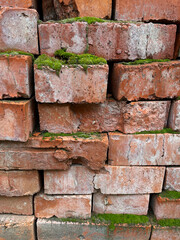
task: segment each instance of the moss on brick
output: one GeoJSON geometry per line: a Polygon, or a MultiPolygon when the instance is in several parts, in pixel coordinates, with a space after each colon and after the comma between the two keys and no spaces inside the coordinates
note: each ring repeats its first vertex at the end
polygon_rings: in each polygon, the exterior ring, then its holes
{"type": "Polygon", "coordinates": [[[157,224],[163,227],[167,226],[170,227],[180,227],[180,219],[161,219],[163,220],[159,220],[158,219],[157,224]]]}
{"type": "Polygon", "coordinates": [[[24,55],[31,56],[33,61],[34,61],[34,55],[33,54],[21,51],[17,51],[9,50],[10,51],[0,52],[0,56],[3,56],[1,55],[9,57],[10,56],[24,55]]]}
{"type": "Polygon", "coordinates": [[[136,60],[132,62],[122,62],[123,65],[139,65],[148,64],[156,62],[162,63],[160,62],[168,62],[171,60],[169,59],[139,59],[141,60],[136,60]]]}
{"type": "Polygon", "coordinates": [[[176,134],[180,134],[180,132],[173,130],[169,128],[165,128],[161,130],[147,131],[138,132],[134,133],[135,135],[142,134],[162,134],[167,133],[176,134]]]}
{"type": "Polygon", "coordinates": [[[180,199],[180,192],[174,191],[170,191],[166,190],[157,195],[161,196],[160,197],[169,199],[174,200],[172,199],[176,200],[174,199],[180,199]]]}

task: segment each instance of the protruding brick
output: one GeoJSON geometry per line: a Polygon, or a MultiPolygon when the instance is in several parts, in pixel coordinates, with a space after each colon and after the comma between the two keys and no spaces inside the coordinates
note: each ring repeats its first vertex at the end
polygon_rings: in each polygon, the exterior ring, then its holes
{"type": "Polygon", "coordinates": [[[33,53],[34,54],[39,54],[38,45],[37,24],[38,17],[38,13],[34,9],[14,8],[3,8],[0,12],[0,50],[2,51],[13,50],[20,50],[33,53]]]}
{"type": "Polygon", "coordinates": [[[146,0],[146,3],[142,0],[132,0],[128,1],[124,0],[116,0],[115,5],[115,19],[119,20],[132,21],[149,21],[153,20],[158,21],[164,21],[164,20],[173,22],[178,21],[180,21],[180,6],[178,0],[168,0],[164,1],[160,0],[146,0]]]}
{"type": "Polygon", "coordinates": [[[104,214],[104,213],[117,214],[128,214],[143,215],[147,215],[149,203],[149,195],[104,195],[100,193],[95,193],[93,196],[93,210],[95,213],[99,213],[104,214]]]}
{"type": "Polygon", "coordinates": [[[35,240],[35,220],[34,216],[27,216],[13,215],[7,214],[5,215],[0,215],[0,238],[3,240],[17,239],[26,240],[35,240]]]}
{"type": "Polygon", "coordinates": [[[28,100],[22,100],[14,101],[4,100],[0,101],[0,130],[1,128],[0,135],[0,140],[23,141],[21,142],[23,142],[27,141],[29,137],[29,134],[33,131],[35,123],[35,102],[33,97],[32,99],[28,100]]]}
{"type": "Polygon", "coordinates": [[[0,171],[0,195],[5,196],[17,196],[32,195],[36,193],[40,190],[40,182],[39,175],[37,171],[0,171]]]}
{"type": "Polygon", "coordinates": [[[129,101],[136,100],[145,99],[168,98],[172,98],[180,96],[180,85],[179,81],[180,73],[180,61],[174,61],[172,62],[163,62],[139,65],[124,65],[119,63],[115,63],[113,67],[113,72],[112,76],[111,85],[113,95],[117,100],[126,99],[129,101]]]}
{"type": "Polygon", "coordinates": [[[162,130],[163,128],[167,127],[167,122],[169,111],[170,105],[170,101],[140,101],[138,102],[132,102],[128,104],[127,104],[125,108],[123,108],[124,126],[124,133],[132,133],[144,131],[162,130]]]}
{"type": "Polygon", "coordinates": [[[167,227],[153,226],[151,238],[151,240],[161,240],[166,239],[179,240],[180,232],[180,228],[178,227],[167,227]]]}
{"type": "Polygon", "coordinates": [[[166,167],[165,181],[164,185],[164,189],[171,191],[179,191],[180,193],[180,167],[168,167],[167,169],[166,167]]]}
{"type": "Polygon", "coordinates": [[[39,28],[40,50],[41,54],[47,54],[53,56],[55,51],[61,48],[66,48],[68,52],[71,52],[80,54],[84,53],[87,47],[86,33],[87,23],[83,22],[75,22],[71,24],[51,23],[41,24],[40,23],[39,28]]]}
{"type": "Polygon", "coordinates": [[[179,219],[180,217],[180,199],[171,199],[164,197],[162,197],[158,195],[154,195],[152,199],[151,204],[154,214],[157,220],[162,219],[179,219]]]}
{"type": "Polygon", "coordinates": [[[63,218],[74,217],[85,219],[91,217],[91,195],[65,195],[61,196],[61,195],[51,196],[40,194],[35,197],[35,213],[36,217],[41,218],[49,218],[55,216],[59,218],[63,218]]]}
{"type": "Polygon", "coordinates": [[[24,215],[32,215],[33,213],[33,201],[32,196],[13,197],[8,197],[0,196],[0,213],[8,213],[24,215]]]}
{"type": "Polygon", "coordinates": [[[90,194],[94,192],[93,178],[95,175],[95,173],[89,170],[85,167],[83,166],[73,165],[69,170],[65,171],[45,171],[44,176],[44,192],[47,194],[90,194]]]}
{"type": "Polygon", "coordinates": [[[17,8],[15,7],[24,8],[37,8],[37,1],[39,0],[12,0],[14,1],[10,0],[1,0],[0,3],[0,7],[13,7],[17,8]]]}
{"type": "Polygon", "coordinates": [[[9,55],[9,56],[4,55],[0,56],[0,69],[1,67],[0,80],[1,85],[0,92],[0,99],[7,98],[30,98],[32,94],[33,90],[32,68],[32,58],[29,56],[22,55],[14,56],[9,55]]]}
{"type": "Polygon", "coordinates": [[[79,163],[84,165],[94,170],[98,170],[104,167],[105,162],[107,157],[108,139],[106,134],[102,134],[98,136],[96,135],[91,135],[90,138],[68,137],[58,137],[53,139],[49,138],[43,138],[42,136],[36,137],[30,137],[26,143],[1,142],[0,147],[0,169],[4,169],[8,170],[13,169],[29,170],[33,169],[42,170],[67,170],[72,163],[79,163]]]}
{"type": "Polygon", "coordinates": [[[169,124],[168,124],[170,128],[172,128],[174,130],[180,131],[180,100],[176,100],[178,101],[175,101],[172,103],[170,111],[169,124]]]}
{"type": "Polygon", "coordinates": [[[135,165],[180,165],[180,157],[179,152],[180,142],[180,138],[179,134],[147,134],[129,135],[118,133],[109,133],[109,157],[108,155],[110,165],[118,166],[135,165]]]}
{"type": "Polygon", "coordinates": [[[80,131],[85,132],[93,132],[112,131],[116,130],[123,131],[123,119],[122,108],[127,104],[124,102],[117,102],[113,100],[109,100],[101,104],[91,104],[87,105],[87,104],[72,105],[68,104],[64,105],[58,104],[38,104],[40,120],[40,126],[41,130],[46,130],[50,132],[58,133],[59,132],[63,132],[68,133],[80,131]]]}
{"type": "Polygon", "coordinates": [[[120,166],[118,167],[114,166],[110,166],[106,165],[104,172],[103,170],[99,173],[97,173],[94,179],[94,183],[95,189],[100,189],[101,193],[104,194],[141,194],[154,193],[158,193],[162,191],[162,187],[164,176],[165,168],[163,167],[126,167],[120,166]]]}
{"type": "Polygon", "coordinates": [[[46,69],[40,70],[35,67],[35,89],[36,101],[44,103],[80,103],[84,102],[93,103],[97,103],[104,102],[106,99],[107,86],[108,76],[108,65],[89,65],[86,71],[80,66],[75,68],[71,68],[68,66],[62,66],[61,70],[58,76],[54,70],[46,69]]]}

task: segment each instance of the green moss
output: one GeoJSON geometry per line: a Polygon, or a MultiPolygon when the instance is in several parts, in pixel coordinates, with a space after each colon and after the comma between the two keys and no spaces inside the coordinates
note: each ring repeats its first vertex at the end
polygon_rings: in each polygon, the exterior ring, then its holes
{"type": "Polygon", "coordinates": [[[170,227],[177,226],[175,227],[180,227],[180,219],[161,219],[163,220],[159,220],[158,219],[157,224],[163,227],[167,226],[170,227]]]}
{"type": "Polygon", "coordinates": [[[176,134],[180,134],[180,132],[172,130],[173,129],[167,128],[165,128],[161,130],[147,131],[138,132],[134,133],[135,135],[138,134],[136,135],[141,134],[162,134],[167,133],[176,134]]]}
{"type": "Polygon", "coordinates": [[[35,61],[35,65],[36,64],[38,69],[42,69],[44,67],[48,67],[56,71],[57,74],[59,74],[59,72],[63,64],[63,61],[61,61],[55,58],[47,56],[48,55],[42,54],[44,55],[40,55],[35,61]]]}
{"type": "Polygon", "coordinates": [[[176,100],[180,100],[180,96],[176,98],[178,99],[176,100]]]}
{"type": "Polygon", "coordinates": [[[180,192],[174,191],[169,191],[167,190],[162,192],[158,195],[163,198],[174,199],[180,199],[180,192]]]}
{"type": "Polygon", "coordinates": [[[123,65],[136,65],[149,64],[155,62],[168,62],[171,60],[167,59],[142,59],[140,60],[136,60],[132,62],[122,62],[123,65]]]}
{"type": "Polygon", "coordinates": [[[75,17],[77,18],[73,18],[65,19],[58,22],[62,23],[66,23],[81,22],[87,22],[88,24],[92,24],[97,22],[100,23],[107,22],[111,22],[111,20],[102,19],[94,17],[75,17]]]}
{"type": "Polygon", "coordinates": [[[0,55],[10,56],[23,55],[31,56],[33,61],[34,61],[34,55],[33,54],[21,51],[13,51],[9,50],[11,51],[1,52],[0,51],[0,55]]]}

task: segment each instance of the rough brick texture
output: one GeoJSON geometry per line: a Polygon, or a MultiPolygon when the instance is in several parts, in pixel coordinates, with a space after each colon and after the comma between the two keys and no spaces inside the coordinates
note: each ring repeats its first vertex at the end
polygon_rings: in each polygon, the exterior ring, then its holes
{"type": "Polygon", "coordinates": [[[37,1],[39,0],[12,0],[14,1],[10,0],[1,0],[0,2],[0,6],[3,7],[12,7],[27,8],[36,8],[37,6],[37,1]]]}
{"type": "Polygon", "coordinates": [[[2,51],[13,50],[21,50],[26,52],[30,52],[34,54],[39,54],[38,45],[37,25],[38,15],[36,11],[37,10],[32,9],[14,8],[2,8],[0,12],[0,50],[2,51]]]}
{"type": "Polygon", "coordinates": [[[118,166],[135,165],[180,165],[180,156],[179,152],[180,142],[180,136],[177,134],[149,134],[127,135],[119,133],[109,133],[109,152],[108,157],[110,165],[118,166]]]}
{"type": "Polygon", "coordinates": [[[119,20],[142,21],[148,21],[152,20],[161,21],[165,21],[163,20],[175,22],[176,21],[180,21],[180,5],[178,0],[168,0],[164,1],[160,0],[146,0],[145,2],[142,0],[127,0],[129,1],[123,0],[116,0],[115,9],[115,19],[119,20]]]}
{"type": "Polygon", "coordinates": [[[109,22],[92,24],[88,26],[88,33],[87,30],[87,23],[75,22],[71,24],[52,23],[42,24],[39,25],[40,44],[41,53],[45,53],[52,56],[56,50],[66,46],[68,52],[81,53],[88,49],[88,52],[104,58],[108,60],[130,60],[152,58],[157,59],[168,58],[173,59],[176,30],[176,25],[171,25],[155,24],[151,23],[147,24],[141,23],[136,24],[130,23],[115,23],[109,22]]]}
{"type": "Polygon", "coordinates": [[[117,100],[126,99],[129,101],[136,100],[145,99],[168,98],[172,98],[180,96],[180,85],[179,81],[180,75],[180,64],[178,60],[173,62],[169,62],[155,63],[139,65],[124,65],[119,63],[115,63],[113,68],[113,72],[112,76],[111,85],[113,95],[117,100]]]}
{"type": "Polygon", "coordinates": [[[45,171],[44,176],[44,192],[47,194],[90,194],[94,192],[93,179],[95,175],[95,173],[87,169],[87,168],[83,166],[73,165],[69,170],[65,171],[45,171]]]}
{"type": "Polygon", "coordinates": [[[33,213],[33,201],[32,196],[13,197],[10,197],[0,196],[0,213],[8,213],[24,215],[32,215],[33,213]]]}
{"type": "Polygon", "coordinates": [[[151,204],[155,216],[157,220],[162,219],[179,219],[180,217],[180,199],[174,199],[162,198],[161,196],[155,195],[154,195],[152,199],[151,204]]]}
{"type": "Polygon", "coordinates": [[[0,236],[2,240],[16,239],[27,240],[35,240],[35,230],[34,223],[35,225],[35,220],[34,216],[24,216],[5,214],[7,215],[0,215],[0,236]]]}
{"type": "Polygon", "coordinates": [[[17,196],[32,195],[36,193],[40,190],[40,182],[39,175],[37,171],[0,171],[0,195],[5,196],[17,196]]]}
{"type": "Polygon", "coordinates": [[[33,90],[32,67],[32,58],[29,56],[22,55],[16,56],[7,56],[3,55],[5,56],[0,56],[0,69],[1,67],[0,80],[1,85],[0,92],[0,99],[7,98],[20,98],[18,97],[26,98],[30,98],[32,94],[33,90]]]}
{"type": "Polygon", "coordinates": [[[29,134],[33,131],[35,123],[35,111],[34,113],[35,105],[34,98],[33,98],[29,100],[22,100],[14,101],[4,100],[0,101],[0,130],[1,128],[0,135],[0,140],[23,141],[21,142],[23,142],[27,141],[29,137],[29,134]]]}
{"type": "Polygon", "coordinates": [[[92,217],[91,216],[91,195],[65,195],[61,196],[61,195],[51,196],[40,194],[35,197],[35,216],[39,218],[49,218],[55,216],[59,218],[66,218],[70,217],[74,218],[75,217],[84,219],[92,217]]]}
{"type": "Polygon", "coordinates": [[[148,211],[149,201],[149,195],[104,195],[100,193],[95,193],[93,197],[93,210],[95,213],[99,213],[104,214],[102,213],[119,214],[131,214],[142,215],[146,215],[148,211]]]}
{"type": "Polygon", "coordinates": [[[87,68],[86,72],[81,66],[75,68],[71,68],[67,66],[62,66],[62,67],[60,72],[58,76],[55,71],[49,70],[48,69],[38,70],[35,66],[35,89],[36,101],[44,103],[53,103],[57,102],[62,103],[83,103],[81,102],[95,103],[104,102],[106,99],[107,86],[108,76],[108,69],[109,71],[108,65],[92,65],[87,68]]]}
{"type": "Polygon", "coordinates": [[[180,228],[178,227],[159,227],[153,226],[151,238],[151,240],[160,240],[167,239],[172,240],[170,239],[175,240],[179,240],[180,232],[180,228]]]}
{"type": "Polygon", "coordinates": [[[172,191],[179,191],[180,193],[180,167],[169,167],[167,168],[166,169],[165,180],[164,185],[164,189],[172,191]]]}
{"type": "Polygon", "coordinates": [[[180,100],[176,100],[178,101],[174,101],[171,106],[169,120],[169,127],[173,129],[174,130],[180,131],[180,100]]]}
{"type": "Polygon", "coordinates": [[[51,137],[47,138],[43,138],[42,136],[36,137],[30,137],[26,143],[1,142],[0,147],[0,169],[7,169],[5,170],[14,169],[29,170],[33,169],[44,170],[65,170],[69,168],[72,163],[79,163],[84,165],[94,170],[98,170],[104,167],[105,162],[107,157],[108,139],[106,134],[102,134],[98,136],[94,135],[89,138],[85,139],[81,138],[67,137],[62,137],[56,138],[52,141],[51,137]]]}
{"type": "Polygon", "coordinates": [[[163,167],[125,167],[110,166],[106,165],[104,170],[97,174],[96,175],[94,179],[94,183],[95,189],[100,189],[101,193],[106,194],[138,194],[157,193],[162,191],[162,187],[164,176],[165,168],[163,167]]]}

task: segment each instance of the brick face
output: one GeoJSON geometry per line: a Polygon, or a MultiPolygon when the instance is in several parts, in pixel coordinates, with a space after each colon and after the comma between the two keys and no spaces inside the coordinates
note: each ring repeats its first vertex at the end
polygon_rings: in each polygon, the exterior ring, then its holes
{"type": "Polygon", "coordinates": [[[168,123],[170,128],[174,129],[172,130],[180,131],[180,100],[176,101],[173,101],[170,112],[169,123],[168,123]]]}
{"type": "Polygon", "coordinates": [[[178,227],[159,227],[153,226],[151,238],[153,240],[171,239],[175,240],[179,240],[180,230],[180,228],[178,227]]]}
{"type": "Polygon", "coordinates": [[[27,8],[36,8],[37,6],[37,2],[38,0],[13,0],[14,1],[10,0],[1,0],[0,5],[2,7],[12,7],[27,8]]]}
{"type": "Polygon", "coordinates": [[[164,185],[164,189],[172,191],[179,191],[180,193],[180,167],[167,167],[166,169],[165,180],[164,185]]]}

